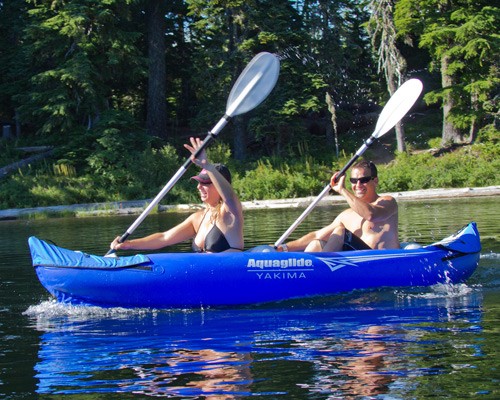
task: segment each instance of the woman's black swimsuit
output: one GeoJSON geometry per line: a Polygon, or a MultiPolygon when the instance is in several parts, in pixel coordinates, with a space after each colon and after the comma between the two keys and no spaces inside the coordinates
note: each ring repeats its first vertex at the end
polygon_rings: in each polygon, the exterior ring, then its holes
{"type": "MultiPolygon", "coordinates": [[[[205,244],[204,248],[200,248],[193,240],[192,247],[194,252],[207,252],[214,253],[223,252],[230,249],[238,250],[242,251],[244,249],[235,248],[231,247],[227,240],[225,236],[218,226],[214,222],[214,224],[208,233],[205,238],[205,244]]],[[[205,217],[204,215],[202,222],[205,217]]]]}

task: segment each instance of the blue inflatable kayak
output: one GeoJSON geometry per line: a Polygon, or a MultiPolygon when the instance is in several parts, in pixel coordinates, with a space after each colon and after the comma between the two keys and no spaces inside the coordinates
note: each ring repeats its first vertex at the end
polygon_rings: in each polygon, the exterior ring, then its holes
{"type": "Polygon", "coordinates": [[[414,249],[349,251],[336,253],[270,252],[258,252],[252,251],[212,254],[180,253],[164,253],[108,258],[65,249],[45,242],[34,237],[28,238],[33,264],[41,284],[60,302],[108,307],[186,308],[216,306],[246,305],[317,296],[322,296],[359,289],[387,287],[429,286],[440,283],[459,283],[469,278],[477,267],[481,248],[479,235],[476,224],[472,222],[453,235],[433,244],[414,249]]]}

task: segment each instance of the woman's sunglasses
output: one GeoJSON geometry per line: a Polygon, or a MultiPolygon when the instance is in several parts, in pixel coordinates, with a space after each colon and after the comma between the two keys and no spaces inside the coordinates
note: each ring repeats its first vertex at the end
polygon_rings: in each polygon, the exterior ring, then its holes
{"type": "Polygon", "coordinates": [[[364,184],[368,183],[369,181],[373,179],[373,177],[371,176],[367,177],[355,178],[350,178],[350,180],[351,184],[355,185],[356,184],[359,182],[359,183],[364,184]]]}

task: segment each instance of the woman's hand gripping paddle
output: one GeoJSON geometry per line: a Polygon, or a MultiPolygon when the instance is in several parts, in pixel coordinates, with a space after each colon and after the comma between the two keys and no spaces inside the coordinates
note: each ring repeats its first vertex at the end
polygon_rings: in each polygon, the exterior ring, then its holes
{"type": "MultiPolygon", "coordinates": [[[[403,84],[391,97],[383,109],[379,117],[374,131],[372,134],[358,150],[337,175],[336,179],[338,180],[367,149],[374,141],[384,135],[400,121],[412,107],[420,95],[423,87],[421,81],[417,79],[410,79],[403,84]]],[[[280,238],[275,242],[274,247],[276,248],[283,243],[296,228],[308,215],[324,196],[332,189],[329,183],[316,198],[304,211],[300,216],[280,238]]]]}
{"type": "MultiPolygon", "coordinates": [[[[232,117],[248,112],[258,106],[261,102],[265,100],[274,87],[278,79],[280,66],[278,58],[274,55],[266,52],[263,52],[256,55],[250,62],[242,72],[235,83],[228,97],[225,114],[208,134],[198,151],[194,155],[195,159],[218,134],[232,117]]],[[[189,157],[160,192],[120,238],[118,242],[123,243],[135,230],[150,212],[171,189],[192,163],[191,157],[189,157]]],[[[112,249],[106,253],[106,257],[112,254],[116,251],[112,249]]]]}

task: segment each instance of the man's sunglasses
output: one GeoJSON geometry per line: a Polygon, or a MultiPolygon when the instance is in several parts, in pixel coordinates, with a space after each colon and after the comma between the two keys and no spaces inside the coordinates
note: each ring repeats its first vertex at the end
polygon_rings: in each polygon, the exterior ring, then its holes
{"type": "Polygon", "coordinates": [[[356,184],[359,182],[359,183],[364,184],[368,183],[369,181],[373,179],[373,177],[371,176],[367,177],[355,178],[350,178],[350,180],[351,184],[355,185],[356,184]]]}

